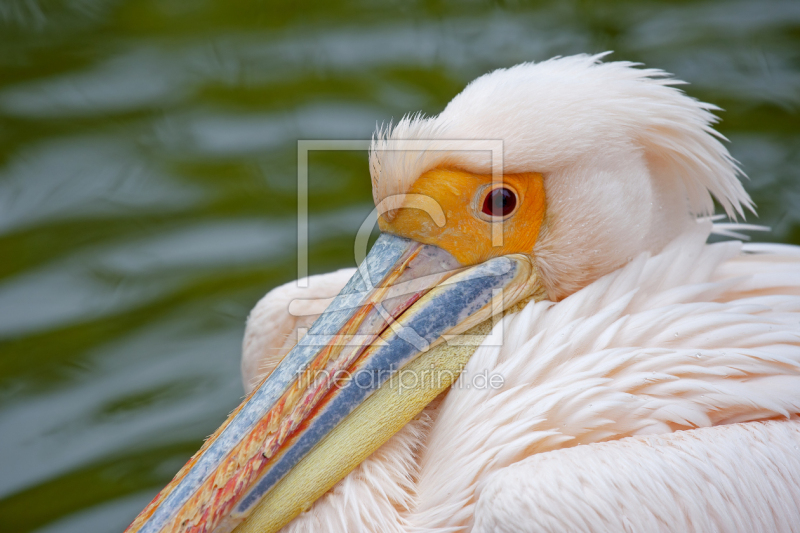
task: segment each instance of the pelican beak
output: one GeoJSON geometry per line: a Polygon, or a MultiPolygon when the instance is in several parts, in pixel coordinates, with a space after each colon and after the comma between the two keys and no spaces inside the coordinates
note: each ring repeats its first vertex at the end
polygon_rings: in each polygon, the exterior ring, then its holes
{"type": "MultiPolygon", "coordinates": [[[[391,383],[393,375],[441,342],[443,335],[461,333],[531,294],[534,269],[528,256],[507,254],[467,268],[441,248],[383,233],[346,286],[309,330],[303,339],[242,403],[167,486],[130,525],[126,533],[207,532],[232,532],[301,462],[312,474],[299,483],[317,497],[348,472],[339,467],[335,476],[330,475],[330,460],[306,458],[321,442],[343,426],[356,409],[391,383]]],[[[377,441],[371,448],[381,445],[363,426],[345,431],[343,451],[369,439],[377,441]]],[[[278,528],[314,500],[296,503],[286,516],[270,520],[278,528]]],[[[371,412],[397,409],[380,403],[371,412]]],[[[299,498],[290,494],[282,499],[290,500],[299,498]]],[[[400,428],[407,418],[386,437],[400,428]]]]}

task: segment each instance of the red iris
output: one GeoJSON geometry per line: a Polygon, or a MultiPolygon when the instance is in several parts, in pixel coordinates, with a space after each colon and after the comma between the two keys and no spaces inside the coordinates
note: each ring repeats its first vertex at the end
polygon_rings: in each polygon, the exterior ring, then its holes
{"type": "Polygon", "coordinates": [[[493,189],[485,198],[482,208],[483,213],[491,216],[500,217],[504,217],[513,212],[516,206],[517,200],[515,193],[510,189],[502,187],[493,189]]]}

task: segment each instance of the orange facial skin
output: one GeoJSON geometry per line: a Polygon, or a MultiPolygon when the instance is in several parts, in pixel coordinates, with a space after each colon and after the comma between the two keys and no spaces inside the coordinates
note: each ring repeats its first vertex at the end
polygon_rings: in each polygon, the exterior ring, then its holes
{"type": "Polygon", "coordinates": [[[544,184],[541,174],[533,173],[507,174],[502,177],[502,185],[513,190],[517,196],[517,206],[515,212],[498,222],[491,222],[489,217],[481,213],[484,199],[491,189],[501,184],[493,182],[491,175],[480,175],[452,169],[435,169],[422,174],[406,194],[426,196],[436,202],[441,208],[445,216],[444,226],[438,226],[431,215],[424,210],[410,206],[405,206],[379,217],[378,224],[382,231],[440,247],[450,253],[464,265],[474,265],[495,257],[516,253],[532,254],[546,210],[544,184]],[[501,224],[501,238],[493,244],[492,224],[501,224]]]}

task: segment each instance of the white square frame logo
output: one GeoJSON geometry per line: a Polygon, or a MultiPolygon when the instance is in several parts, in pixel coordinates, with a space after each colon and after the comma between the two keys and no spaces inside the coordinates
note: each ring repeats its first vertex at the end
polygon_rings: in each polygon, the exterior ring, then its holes
{"type": "MultiPolygon", "coordinates": [[[[371,140],[298,140],[297,211],[297,283],[300,288],[308,288],[308,247],[309,243],[308,204],[309,152],[314,151],[370,151],[371,140]]],[[[464,139],[438,139],[436,140],[386,140],[382,142],[381,151],[485,151],[491,154],[492,182],[501,183],[503,175],[503,141],[495,139],[472,140],[464,139]]],[[[465,345],[484,344],[496,346],[502,345],[502,328],[493,327],[490,336],[448,335],[444,336],[449,345],[465,345]]],[[[492,222],[492,246],[502,246],[502,221],[492,222]]],[[[502,310],[502,294],[496,294],[493,300],[493,325],[497,326],[502,314],[496,311],[502,310]]],[[[298,331],[299,336],[305,335],[306,331],[298,331]]]]}

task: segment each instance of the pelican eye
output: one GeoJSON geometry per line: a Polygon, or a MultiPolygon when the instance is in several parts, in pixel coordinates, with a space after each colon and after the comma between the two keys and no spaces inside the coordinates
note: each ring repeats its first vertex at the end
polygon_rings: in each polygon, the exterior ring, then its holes
{"type": "Polygon", "coordinates": [[[485,197],[482,206],[481,212],[486,215],[496,218],[503,218],[509,216],[514,212],[517,205],[517,195],[512,189],[505,187],[498,187],[489,191],[485,197]]]}

